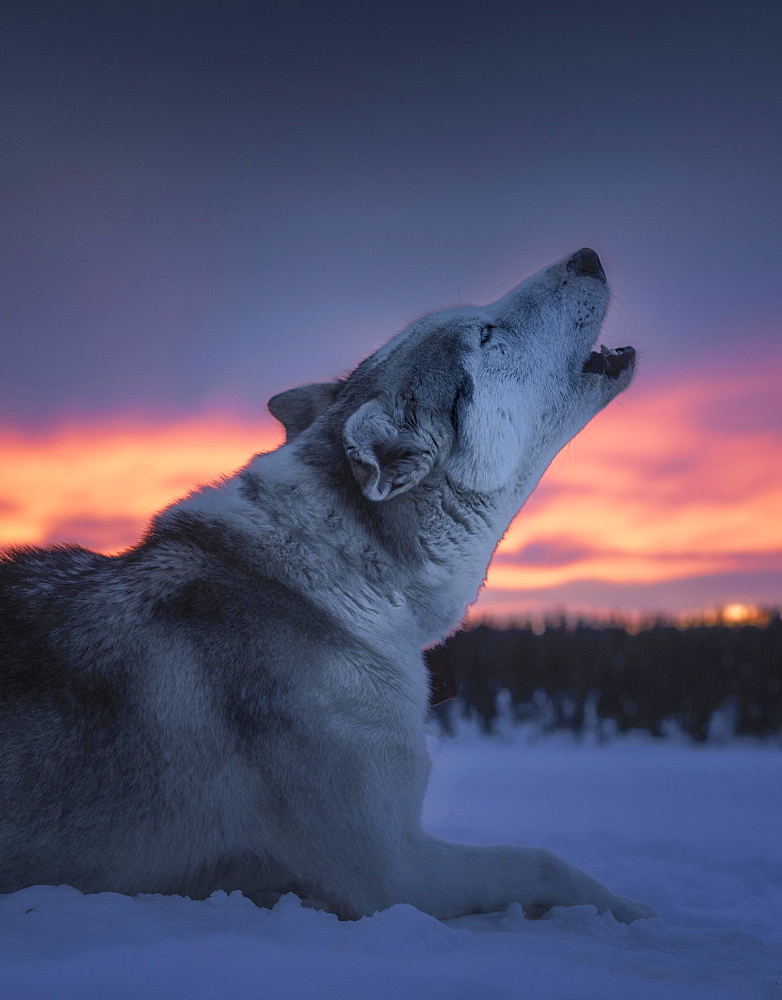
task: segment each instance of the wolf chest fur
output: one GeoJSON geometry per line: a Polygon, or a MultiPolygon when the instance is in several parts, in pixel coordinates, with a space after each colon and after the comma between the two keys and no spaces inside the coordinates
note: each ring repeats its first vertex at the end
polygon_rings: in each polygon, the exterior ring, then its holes
{"type": "Polygon", "coordinates": [[[357,917],[403,901],[443,918],[521,903],[530,916],[557,904],[590,903],[626,922],[654,911],[619,895],[547,851],[513,846],[471,847],[441,842],[421,829],[421,808],[429,772],[424,733],[429,691],[421,650],[455,629],[480,588],[496,545],[557,451],[632,380],[634,349],[593,349],[610,296],[596,253],[585,248],[546,268],[491,305],[452,309],[421,317],[341,380],[287,390],[270,400],[270,410],[286,425],[287,442],[276,451],[256,456],[234,476],[198,489],[155,516],[140,544],[111,558],[73,546],[13,550],[0,561],[0,893],[37,883],[67,883],[85,891],[179,893],[200,898],[217,889],[239,889],[261,904],[291,890],[343,916],[357,917]]]}

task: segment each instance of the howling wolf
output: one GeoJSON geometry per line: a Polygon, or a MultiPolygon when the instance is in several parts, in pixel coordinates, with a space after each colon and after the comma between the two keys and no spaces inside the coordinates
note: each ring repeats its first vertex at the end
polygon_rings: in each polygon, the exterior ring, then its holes
{"type": "Polygon", "coordinates": [[[140,545],[111,558],[76,547],[18,548],[0,561],[0,893],[39,883],[67,883],[85,892],[178,893],[201,898],[218,889],[242,891],[262,905],[289,891],[350,919],[405,901],[438,918],[499,909],[515,900],[533,917],[556,905],[591,904],[626,922],[655,912],[616,893],[546,850],[512,846],[472,847],[442,842],[423,831],[419,818],[430,769],[423,735],[429,692],[421,650],[454,629],[476,596],[497,543],[559,449],[632,380],[634,348],[592,350],[610,297],[597,253],[584,248],[538,273],[492,305],[451,309],[421,317],[340,381],[295,388],[273,397],[268,406],[288,431],[285,446],[254,458],[237,474],[196,491],[156,515],[140,545]]]}

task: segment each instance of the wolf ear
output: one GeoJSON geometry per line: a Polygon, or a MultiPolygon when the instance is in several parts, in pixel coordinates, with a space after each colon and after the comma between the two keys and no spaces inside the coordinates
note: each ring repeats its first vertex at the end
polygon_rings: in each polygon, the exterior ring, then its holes
{"type": "Polygon", "coordinates": [[[286,431],[286,443],[291,441],[309,427],[333,402],[341,384],[337,382],[312,384],[298,387],[277,394],[268,401],[267,406],[272,415],[282,423],[286,431]]]}
{"type": "Polygon", "coordinates": [[[343,443],[353,474],[365,497],[374,501],[386,500],[415,486],[431,471],[440,448],[434,424],[422,414],[416,414],[413,419],[406,419],[392,407],[388,407],[377,398],[364,404],[347,419],[343,433],[343,443]]]}

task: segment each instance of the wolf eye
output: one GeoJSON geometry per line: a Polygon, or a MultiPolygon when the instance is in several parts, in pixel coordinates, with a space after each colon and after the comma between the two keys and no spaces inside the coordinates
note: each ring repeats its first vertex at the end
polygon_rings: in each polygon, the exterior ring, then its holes
{"type": "Polygon", "coordinates": [[[480,344],[483,345],[489,340],[493,332],[497,327],[493,324],[485,324],[481,331],[480,338],[480,344]]]}

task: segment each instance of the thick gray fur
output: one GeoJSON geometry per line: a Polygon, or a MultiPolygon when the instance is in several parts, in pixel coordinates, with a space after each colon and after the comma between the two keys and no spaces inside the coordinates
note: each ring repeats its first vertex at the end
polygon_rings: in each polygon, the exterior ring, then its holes
{"type": "Polygon", "coordinates": [[[157,515],[139,545],[116,557],[101,556],[73,546],[14,550],[0,562],[0,893],[39,883],[67,883],[86,892],[177,893],[202,898],[217,889],[239,889],[264,904],[291,890],[348,918],[405,901],[443,919],[520,902],[531,916],[557,904],[591,903],[627,922],[654,911],[620,896],[545,850],[505,846],[481,848],[447,844],[424,833],[419,819],[430,767],[423,737],[429,689],[421,649],[456,628],[480,588],[497,542],[557,451],[631,380],[632,364],[615,377],[583,370],[609,300],[603,274],[578,268],[576,255],[548,267],[491,306],[459,308],[423,317],[365,361],[345,380],[279,394],[271,406],[288,428],[288,443],[217,484],[201,488],[157,515]]]}

